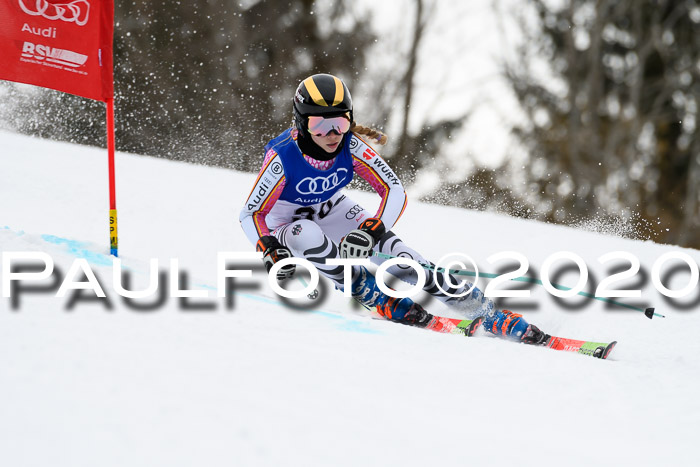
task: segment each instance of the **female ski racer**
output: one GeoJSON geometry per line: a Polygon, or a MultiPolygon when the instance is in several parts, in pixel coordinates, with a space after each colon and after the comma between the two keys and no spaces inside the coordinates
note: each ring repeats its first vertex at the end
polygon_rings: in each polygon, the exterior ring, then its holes
{"type": "MultiPolygon", "coordinates": [[[[345,84],[337,77],[327,74],[316,74],[300,82],[293,99],[294,126],[267,143],[261,171],[240,214],[241,226],[250,240],[262,254],[268,273],[275,262],[293,256],[303,258],[309,261],[340,290],[344,290],[344,266],[325,264],[328,258],[370,258],[376,265],[386,260],[371,255],[373,250],[389,255],[406,257],[422,264],[431,264],[416,251],[405,244],[392,230],[405,208],[407,199],[402,183],[386,163],[360,134],[383,145],[387,137],[373,129],[355,124],[351,96],[345,84]],[[356,174],[367,181],[381,197],[379,209],[373,216],[341,191],[356,174]]],[[[469,318],[484,317],[483,325],[486,331],[532,344],[544,344],[549,336],[524,320],[521,315],[498,309],[477,287],[464,297],[455,298],[473,286],[469,282],[456,288],[449,285],[461,283],[453,278],[448,283],[444,273],[428,274],[424,290],[447,305],[464,313],[469,318]]],[[[367,307],[374,307],[385,318],[405,324],[439,329],[446,321],[429,313],[409,298],[393,298],[380,291],[371,272],[363,266],[352,266],[351,295],[367,307]]],[[[410,284],[417,284],[417,274],[412,268],[394,265],[386,269],[389,273],[410,284]]],[[[278,269],[279,280],[291,277],[296,270],[293,264],[278,269]]]]}

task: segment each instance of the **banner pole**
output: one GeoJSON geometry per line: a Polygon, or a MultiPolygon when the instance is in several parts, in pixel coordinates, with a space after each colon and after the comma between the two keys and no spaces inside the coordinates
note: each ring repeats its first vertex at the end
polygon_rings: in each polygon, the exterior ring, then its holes
{"type": "Polygon", "coordinates": [[[115,165],[114,160],[115,156],[114,105],[114,98],[106,98],[107,128],[107,142],[108,156],[109,178],[109,203],[110,201],[109,216],[110,248],[110,254],[116,257],[118,256],[118,239],[117,216],[116,200],[115,177],[115,165]]]}

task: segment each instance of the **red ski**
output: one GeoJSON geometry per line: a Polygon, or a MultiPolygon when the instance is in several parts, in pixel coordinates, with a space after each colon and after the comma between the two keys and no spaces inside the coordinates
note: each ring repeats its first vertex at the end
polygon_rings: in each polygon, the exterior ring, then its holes
{"type": "Polygon", "coordinates": [[[545,345],[550,348],[557,350],[575,352],[586,355],[592,356],[597,358],[606,359],[617,343],[616,341],[609,343],[604,343],[588,341],[583,341],[552,336],[547,341],[545,345]]]}
{"type": "Polygon", "coordinates": [[[428,323],[425,328],[436,332],[452,334],[460,334],[469,337],[473,336],[474,333],[481,325],[484,319],[483,317],[479,317],[473,320],[455,318],[451,318],[436,316],[434,316],[428,323]]]}

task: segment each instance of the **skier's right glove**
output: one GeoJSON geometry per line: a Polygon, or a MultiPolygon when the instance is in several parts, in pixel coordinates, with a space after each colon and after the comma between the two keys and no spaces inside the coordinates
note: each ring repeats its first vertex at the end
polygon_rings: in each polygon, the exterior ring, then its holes
{"type": "Polygon", "coordinates": [[[377,243],[385,233],[386,229],[382,221],[377,218],[368,218],[358,228],[349,232],[341,241],[339,248],[340,258],[358,258],[362,259],[367,258],[372,254],[372,250],[377,243]]]}
{"type": "MultiPolygon", "coordinates": [[[[262,236],[257,243],[256,250],[263,253],[263,261],[267,271],[269,272],[273,265],[280,260],[293,257],[290,250],[282,245],[275,236],[262,236]]],[[[287,264],[279,269],[276,276],[278,280],[281,280],[289,278],[294,274],[296,268],[296,264],[287,264]]]]}

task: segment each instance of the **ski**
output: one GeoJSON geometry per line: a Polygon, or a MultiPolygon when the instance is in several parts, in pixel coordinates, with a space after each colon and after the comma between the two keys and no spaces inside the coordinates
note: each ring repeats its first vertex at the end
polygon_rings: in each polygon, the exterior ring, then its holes
{"type": "Polygon", "coordinates": [[[481,325],[484,319],[483,317],[479,317],[473,320],[434,316],[424,328],[436,332],[451,334],[459,334],[471,337],[481,325]]]}
{"type": "MultiPolygon", "coordinates": [[[[607,343],[571,339],[554,336],[550,336],[542,345],[548,348],[555,350],[573,352],[606,360],[618,341],[607,343]]],[[[424,329],[446,334],[454,334],[472,337],[484,321],[484,317],[479,317],[473,320],[454,318],[450,318],[434,315],[424,329]]],[[[385,319],[377,317],[376,319],[385,319]]]]}
{"type": "Polygon", "coordinates": [[[605,343],[589,341],[584,341],[551,336],[545,343],[546,347],[556,350],[574,352],[602,359],[607,359],[607,358],[617,343],[616,341],[609,343],[605,343]]]}
{"type": "MultiPolygon", "coordinates": [[[[434,332],[459,335],[469,337],[473,336],[476,331],[481,325],[484,319],[483,317],[477,317],[475,320],[455,318],[450,318],[433,315],[430,321],[424,327],[403,323],[396,321],[398,323],[429,330],[434,332]]],[[[376,307],[366,308],[374,313],[373,319],[385,321],[387,319],[376,313],[376,307]]]]}
{"type": "MultiPolygon", "coordinates": [[[[618,342],[605,343],[590,341],[585,341],[565,338],[554,336],[549,336],[543,343],[538,345],[543,345],[554,350],[574,352],[602,359],[606,359],[618,342]]],[[[433,315],[430,321],[422,328],[432,331],[447,334],[454,334],[472,337],[484,321],[484,317],[478,317],[472,320],[468,319],[451,318],[433,315]]],[[[376,307],[369,307],[361,305],[378,317],[372,319],[385,319],[377,313],[376,307]]]]}

